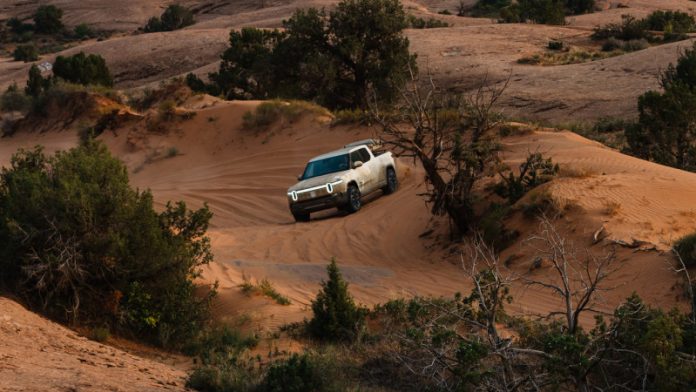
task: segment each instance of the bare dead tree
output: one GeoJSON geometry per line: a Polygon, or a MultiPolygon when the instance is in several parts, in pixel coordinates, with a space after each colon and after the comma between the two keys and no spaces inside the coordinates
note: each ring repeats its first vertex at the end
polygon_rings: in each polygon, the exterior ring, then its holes
{"type": "Polygon", "coordinates": [[[477,237],[467,245],[467,255],[462,254],[462,266],[472,285],[471,295],[451,301],[428,299],[419,299],[418,304],[424,308],[423,317],[418,319],[407,329],[396,330],[395,336],[402,344],[393,354],[409,373],[425,379],[439,388],[445,390],[510,391],[539,389],[548,383],[548,375],[537,366],[548,355],[541,350],[517,347],[513,339],[502,334],[499,325],[504,314],[504,306],[511,301],[510,286],[517,280],[517,276],[505,268],[495,251],[486,245],[482,239],[477,237]],[[462,347],[467,347],[473,358],[461,359],[462,347]],[[422,331],[423,335],[407,333],[414,330],[422,331]],[[467,379],[468,375],[476,375],[471,379],[467,379]]]}
{"type": "Polygon", "coordinates": [[[437,86],[429,73],[423,81],[411,70],[411,81],[402,89],[400,102],[392,112],[382,113],[376,105],[372,105],[373,116],[382,127],[382,140],[398,156],[411,158],[421,164],[425,171],[428,188],[424,195],[434,215],[447,215],[461,233],[466,233],[475,221],[472,196],[472,190],[479,180],[490,173],[491,168],[498,163],[497,144],[491,130],[500,122],[500,117],[494,113],[494,108],[508,85],[509,77],[499,85],[490,83],[486,76],[474,93],[469,95],[448,93],[437,86]]]}
{"type": "MultiPolygon", "coordinates": [[[[63,237],[55,222],[46,218],[48,225],[45,244],[41,249],[31,248],[28,252],[23,263],[22,270],[24,277],[24,286],[39,296],[42,307],[45,311],[56,295],[68,299],[65,311],[72,322],[76,322],[80,311],[82,291],[86,290],[89,286],[88,282],[94,278],[94,269],[90,270],[86,265],[85,260],[80,250],[81,244],[80,239],[74,236],[63,237]]],[[[18,229],[25,234],[25,242],[29,235],[25,231],[18,227],[18,229]]]]}
{"type": "Polygon", "coordinates": [[[694,291],[693,281],[690,275],[690,273],[681,255],[676,248],[672,247],[671,251],[673,252],[676,258],[678,263],[678,267],[672,267],[672,270],[674,273],[683,275],[686,286],[687,284],[686,291],[687,295],[690,302],[691,312],[689,316],[690,320],[693,325],[696,325],[696,299],[694,291]]]}
{"type": "Polygon", "coordinates": [[[577,331],[581,315],[586,312],[602,313],[596,307],[599,297],[602,292],[614,289],[605,285],[607,277],[617,270],[615,248],[611,248],[609,252],[600,256],[595,255],[585,250],[581,258],[571,242],[564,238],[549,219],[541,217],[540,234],[532,236],[525,242],[535,250],[537,255],[550,262],[553,272],[551,278],[542,280],[528,276],[524,278],[527,285],[540,287],[546,289],[559,296],[563,302],[562,310],[551,312],[549,318],[561,315],[565,318],[566,327],[569,334],[573,334],[577,331]]]}

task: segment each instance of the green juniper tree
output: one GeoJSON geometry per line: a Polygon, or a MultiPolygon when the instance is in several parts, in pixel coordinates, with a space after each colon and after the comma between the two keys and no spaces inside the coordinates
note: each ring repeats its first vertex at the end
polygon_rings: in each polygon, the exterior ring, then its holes
{"type": "Polygon", "coordinates": [[[364,324],[365,310],[357,306],[348,290],[348,284],[343,278],[335,259],[331,259],[331,263],[327,266],[328,280],[322,283],[322,288],[312,303],[313,316],[308,325],[310,333],[319,339],[332,340],[354,340],[364,324]]]}

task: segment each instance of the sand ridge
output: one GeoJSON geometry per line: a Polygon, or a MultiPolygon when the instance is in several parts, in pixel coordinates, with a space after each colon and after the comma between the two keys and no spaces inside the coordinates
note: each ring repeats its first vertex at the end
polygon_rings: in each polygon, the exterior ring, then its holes
{"type": "Polygon", "coordinates": [[[7,298],[0,297],[0,381],[0,391],[43,391],[47,390],[116,391],[185,391],[185,372],[164,364],[136,356],[110,346],[91,341],[69,329],[47,320],[25,309],[17,303],[7,298]]]}

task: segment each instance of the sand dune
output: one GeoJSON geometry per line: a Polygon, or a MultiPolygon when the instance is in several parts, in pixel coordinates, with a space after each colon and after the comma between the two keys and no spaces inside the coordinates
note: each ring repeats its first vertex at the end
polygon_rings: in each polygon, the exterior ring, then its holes
{"type": "MultiPolygon", "coordinates": [[[[319,214],[311,223],[295,224],[289,214],[284,193],[308,158],[351,141],[373,135],[374,129],[331,127],[321,119],[306,118],[296,124],[273,128],[269,133],[258,134],[240,128],[241,115],[255,106],[253,102],[218,102],[200,111],[193,120],[174,125],[168,135],[149,137],[148,150],[175,146],[182,155],[142,165],[146,152],[126,146],[128,129],[103,138],[136,172],[131,177],[135,185],[151,188],[158,202],[182,198],[196,207],[208,202],[215,215],[211,232],[216,260],[203,274],[206,281],[219,281],[221,290],[217,311],[219,317],[232,317],[250,312],[259,318],[274,316],[269,327],[303,318],[322,278],[324,266],[331,257],[337,257],[359,302],[370,305],[404,295],[449,295],[470,289],[459,263],[461,246],[421,234],[433,228],[444,233],[446,222],[432,218],[421,197],[416,195],[423,190],[423,171],[408,161],[400,161],[401,191],[386,197],[375,197],[357,214],[347,216],[331,211],[319,214]],[[267,278],[294,303],[285,308],[257,297],[251,307],[238,292],[243,275],[256,280],[267,278]]],[[[677,300],[673,287],[677,279],[669,269],[669,257],[659,252],[667,250],[674,238],[694,230],[692,210],[696,207],[687,190],[696,185],[696,175],[632,158],[568,132],[540,132],[504,139],[506,161],[514,165],[530,151],[540,150],[560,163],[567,174],[553,181],[549,188],[554,196],[578,207],[557,223],[581,247],[587,246],[600,253],[613,241],[643,241],[654,244],[657,251],[636,254],[632,249],[619,249],[619,257],[626,262],[614,282],[643,282],[640,286],[622,286],[610,294],[605,305],[608,310],[636,289],[654,303],[671,307],[677,300]],[[591,235],[604,224],[608,237],[605,243],[592,247],[591,235]]],[[[527,290],[520,285],[514,293],[520,297],[515,306],[519,312],[544,312],[557,306],[557,299],[547,293],[527,290]]],[[[512,270],[525,274],[535,256],[520,243],[505,251],[503,259],[515,254],[518,260],[512,270]]],[[[517,219],[523,238],[537,230],[537,222],[517,219]]]]}
{"type": "Polygon", "coordinates": [[[89,340],[68,329],[28,311],[14,301],[0,297],[0,381],[0,391],[44,391],[48,390],[111,391],[185,391],[185,372],[160,363],[133,355],[118,349],[89,340]]]}
{"type": "MultiPolygon", "coordinates": [[[[375,129],[360,127],[331,127],[326,117],[305,117],[293,124],[277,124],[268,131],[258,132],[242,129],[242,114],[255,108],[258,102],[227,102],[200,96],[191,98],[185,107],[197,113],[192,119],[170,123],[164,133],[148,134],[143,123],[132,124],[99,137],[129,166],[133,185],[151,189],[159,206],[170,200],[184,200],[195,208],[207,203],[214,213],[210,234],[216,261],[204,269],[203,282],[219,282],[220,292],[214,306],[215,314],[222,320],[250,319],[254,329],[274,329],[283,324],[303,319],[324,275],[324,267],[333,256],[337,259],[358,301],[369,306],[397,297],[417,295],[449,296],[470,290],[470,284],[461,266],[461,255],[466,246],[446,240],[447,221],[432,217],[420,194],[424,189],[422,169],[407,160],[399,160],[400,191],[390,196],[373,195],[360,212],[351,216],[332,211],[316,214],[311,222],[295,224],[287,208],[285,192],[309,158],[354,140],[374,136],[375,129]],[[268,298],[243,295],[239,287],[245,277],[253,281],[267,278],[293,304],[281,307],[268,298]],[[162,153],[174,147],[179,154],[167,159],[162,153]]],[[[562,165],[562,175],[546,186],[552,197],[573,207],[555,224],[580,250],[587,248],[596,253],[604,253],[616,242],[641,242],[646,252],[618,246],[619,270],[611,279],[612,291],[605,294],[602,309],[611,310],[635,290],[650,303],[664,307],[683,306],[667,250],[676,237],[694,231],[696,175],[632,158],[569,132],[538,132],[503,139],[503,157],[511,166],[521,161],[529,151],[540,151],[562,165]],[[593,246],[591,236],[603,225],[608,238],[593,246]]],[[[502,260],[510,260],[510,273],[527,274],[536,255],[522,240],[537,231],[538,223],[515,213],[510,225],[521,232],[520,241],[502,253],[502,260]]],[[[37,134],[27,133],[0,140],[0,164],[8,164],[10,150],[42,142],[50,151],[72,145],[76,139],[70,132],[37,134]]],[[[548,292],[529,289],[520,283],[514,286],[512,312],[542,315],[561,306],[559,300],[548,292]]],[[[548,269],[542,268],[531,273],[539,278],[549,274],[548,269]]],[[[583,322],[591,325],[591,314],[583,322]]]]}

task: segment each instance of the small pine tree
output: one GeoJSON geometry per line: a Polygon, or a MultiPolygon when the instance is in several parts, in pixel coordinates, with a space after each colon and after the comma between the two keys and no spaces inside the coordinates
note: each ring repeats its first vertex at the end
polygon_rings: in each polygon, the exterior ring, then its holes
{"type": "Polygon", "coordinates": [[[53,5],[45,5],[38,8],[33,17],[36,31],[40,33],[49,34],[56,34],[63,30],[64,26],[62,22],[63,10],[53,5]]]}
{"type": "Polygon", "coordinates": [[[29,98],[22,92],[20,90],[16,83],[11,84],[0,98],[0,111],[10,112],[15,111],[26,111],[29,107],[31,102],[29,98]]]}
{"type": "Polygon", "coordinates": [[[46,87],[47,84],[45,79],[42,77],[40,69],[36,65],[32,65],[29,71],[28,79],[26,85],[25,91],[26,95],[30,96],[35,98],[39,96],[46,87]]]}
{"type": "Polygon", "coordinates": [[[39,59],[39,52],[37,47],[33,44],[27,44],[23,45],[18,45],[13,53],[13,57],[15,61],[21,61],[28,62],[35,61],[39,59]]]}
{"type": "Polygon", "coordinates": [[[328,340],[353,340],[364,324],[365,310],[355,305],[354,301],[348,290],[348,284],[343,278],[334,257],[331,261],[327,268],[329,280],[322,283],[322,288],[312,303],[313,318],[309,323],[309,331],[315,337],[328,340]]]}

